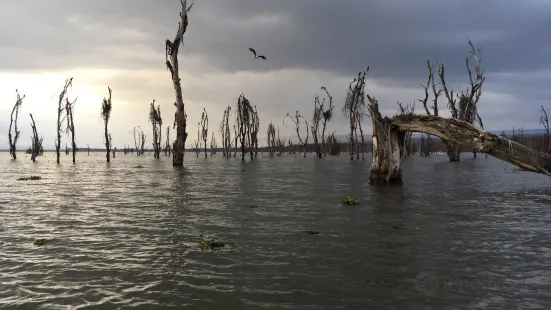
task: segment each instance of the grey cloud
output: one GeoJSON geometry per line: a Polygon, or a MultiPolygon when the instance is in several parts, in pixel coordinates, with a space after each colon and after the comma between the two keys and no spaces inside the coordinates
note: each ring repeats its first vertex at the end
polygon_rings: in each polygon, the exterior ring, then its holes
{"type": "MultiPolygon", "coordinates": [[[[426,60],[445,62],[449,81],[457,91],[463,88],[467,78],[464,61],[468,37],[483,48],[484,68],[488,76],[484,91],[510,94],[521,103],[522,111],[517,113],[519,104],[497,102],[500,98],[482,99],[481,112],[488,128],[501,128],[515,120],[537,126],[537,115],[540,105],[549,106],[551,78],[550,46],[547,38],[551,32],[551,3],[544,1],[486,0],[483,5],[474,0],[452,1],[420,0],[416,1],[362,0],[331,1],[327,0],[197,0],[189,16],[190,22],[181,53],[182,71],[196,78],[211,77],[216,71],[233,81],[205,81],[191,85],[184,79],[185,99],[196,102],[209,102],[218,107],[235,104],[234,100],[242,91],[257,104],[267,122],[297,109],[306,114],[310,113],[313,95],[324,84],[333,92],[338,110],[345,95],[347,82],[368,64],[371,68],[369,76],[394,87],[383,91],[368,85],[368,91],[375,91],[385,111],[391,113],[396,110],[396,100],[409,103],[423,95],[419,84],[426,80],[426,60]],[[262,84],[241,78],[240,72],[275,74],[272,79],[259,79],[271,84],[262,84]],[[300,78],[313,78],[312,74],[289,75],[284,69],[319,71],[323,78],[305,81],[300,78]],[[253,60],[249,46],[268,56],[268,61],[253,60]]],[[[179,0],[152,1],[148,0],[86,1],[52,0],[44,1],[0,2],[0,41],[0,71],[61,70],[77,68],[102,68],[136,70],[164,70],[164,40],[175,36],[180,7],[179,0]]],[[[153,77],[138,76],[130,71],[120,76],[96,82],[112,86],[116,95],[145,104],[155,97],[163,106],[170,107],[173,94],[167,71],[161,83],[153,83],[153,77]]],[[[344,117],[335,119],[335,128],[345,131],[344,117]]]]}

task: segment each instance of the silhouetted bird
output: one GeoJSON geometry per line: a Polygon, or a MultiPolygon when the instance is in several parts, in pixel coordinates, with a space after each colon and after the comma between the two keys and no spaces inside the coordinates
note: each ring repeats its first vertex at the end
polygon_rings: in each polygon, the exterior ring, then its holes
{"type": "Polygon", "coordinates": [[[265,60],[266,60],[266,57],[262,55],[258,55],[258,57],[256,52],[253,48],[249,48],[250,51],[253,52],[255,59],[260,58],[261,58],[265,60]]]}

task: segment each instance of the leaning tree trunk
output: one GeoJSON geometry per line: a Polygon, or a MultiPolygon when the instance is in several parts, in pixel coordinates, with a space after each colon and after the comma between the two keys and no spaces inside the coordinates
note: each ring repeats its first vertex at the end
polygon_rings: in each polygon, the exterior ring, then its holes
{"type": "Polygon", "coordinates": [[[175,91],[177,111],[175,112],[176,134],[176,139],[173,145],[173,166],[183,166],[184,155],[185,149],[185,145],[188,135],[186,131],[186,116],[182,93],[181,82],[179,77],[178,50],[179,52],[180,43],[183,47],[183,37],[188,25],[188,19],[187,14],[193,5],[193,3],[188,9],[187,4],[187,0],[181,0],[182,8],[180,14],[181,19],[175,39],[171,43],[170,40],[166,40],[166,54],[167,59],[166,64],[168,69],[171,73],[172,80],[175,91]]]}
{"type": "Polygon", "coordinates": [[[399,115],[391,118],[390,122],[404,132],[419,132],[434,135],[457,144],[464,145],[474,149],[480,152],[485,153],[512,164],[519,167],[525,171],[529,171],[543,174],[551,176],[551,154],[538,151],[503,137],[486,132],[475,127],[467,122],[454,119],[450,119],[433,116],[417,115],[399,115]]]}

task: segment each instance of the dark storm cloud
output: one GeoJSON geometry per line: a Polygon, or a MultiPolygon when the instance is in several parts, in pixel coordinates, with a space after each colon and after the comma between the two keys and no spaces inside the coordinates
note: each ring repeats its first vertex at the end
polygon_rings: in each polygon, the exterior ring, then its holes
{"type": "MultiPolygon", "coordinates": [[[[487,0],[483,2],[471,0],[457,1],[320,0],[284,0],[280,1],[248,0],[198,0],[191,13],[184,55],[198,54],[226,71],[262,71],[289,68],[319,69],[352,76],[367,65],[371,66],[373,76],[393,78],[416,78],[425,72],[425,59],[446,62],[450,76],[465,73],[463,68],[467,37],[484,48],[485,69],[489,72],[496,71],[533,70],[549,62],[549,42],[544,39],[551,31],[550,5],[544,1],[487,0]],[[248,47],[253,47],[268,57],[268,62],[252,61],[248,47]]],[[[3,69],[22,69],[36,67],[57,68],[77,63],[81,66],[163,67],[164,39],[174,37],[179,13],[179,1],[107,0],[85,1],[54,0],[50,1],[25,1],[3,3],[1,63],[3,69]],[[148,51],[155,53],[162,59],[140,58],[135,55],[148,51]],[[109,47],[127,47],[126,51],[114,53],[109,47]]]]}

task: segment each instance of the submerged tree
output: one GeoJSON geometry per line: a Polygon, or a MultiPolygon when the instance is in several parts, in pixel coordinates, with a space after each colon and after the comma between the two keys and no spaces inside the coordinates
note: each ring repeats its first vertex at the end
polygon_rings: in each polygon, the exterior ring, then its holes
{"type": "Polygon", "coordinates": [[[17,126],[18,116],[19,110],[26,95],[21,96],[16,89],[16,101],[12,110],[10,118],[10,123],[8,136],[10,148],[10,154],[14,160],[17,159],[16,148],[17,141],[19,137],[20,133],[17,126]],[[12,136],[12,126],[14,126],[14,132],[12,136]],[[13,116],[15,112],[15,117],[13,116]]]}
{"type": "Polygon", "coordinates": [[[170,126],[167,126],[166,131],[165,151],[165,156],[169,156],[171,152],[170,141],[170,126]]]}
{"type": "Polygon", "coordinates": [[[251,160],[253,157],[253,150],[254,152],[254,157],[256,158],[258,154],[258,134],[260,126],[258,113],[257,111],[256,104],[253,108],[251,115],[251,119],[250,140],[250,148],[251,160]]]}
{"type": "MultiPolygon", "coordinates": [[[[348,91],[343,109],[344,114],[348,117],[350,130],[348,137],[349,143],[348,149],[349,151],[350,159],[353,160],[355,150],[358,150],[357,142],[358,144],[357,133],[358,125],[361,123],[366,106],[365,101],[366,94],[365,93],[365,76],[369,70],[369,66],[365,71],[357,73],[358,75],[349,85],[348,91]]],[[[357,159],[359,159],[359,152],[356,152],[357,159]]]]}
{"type": "Polygon", "coordinates": [[[150,106],[149,120],[152,124],[153,130],[153,140],[154,158],[160,158],[161,147],[162,129],[162,119],[160,110],[160,106],[155,107],[155,101],[154,99],[150,106]]]}
{"type": "Polygon", "coordinates": [[[76,154],[77,148],[75,140],[75,135],[74,116],[73,109],[76,102],[76,98],[75,100],[71,102],[67,97],[65,106],[66,116],[67,122],[66,133],[71,135],[72,158],[73,163],[77,162],[76,161],[76,154]]]}
{"type": "MultiPolygon", "coordinates": [[[[405,133],[404,142],[404,155],[406,158],[409,157],[412,152],[413,147],[412,142],[412,132],[407,132],[405,133]]],[[[415,102],[411,105],[405,105],[405,107],[402,103],[398,102],[399,109],[399,113],[402,115],[413,115],[415,110],[415,102]]]]}
{"type": "Polygon", "coordinates": [[[207,150],[208,130],[208,116],[205,108],[202,113],[200,122],[201,130],[201,140],[203,141],[204,147],[204,153],[206,159],[207,157],[207,150]]]}
{"type": "Polygon", "coordinates": [[[133,137],[134,139],[137,156],[143,155],[144,151],[145,141],[145,134],[141,128],[142,127],[138,126],[133,128],[133,137]]]}
{"type": "MultiPolygon", "coordinates": [[[[322,113],[322,131],[321,135],[322,141],[322,149],[324,154],[329,150],[326,146],[326,139],[325,134],[327,123],[328,122],[332,119],[333,111],[334,107],[332,103],[333,103],[332,97],[324,85],[320,88],[325,92],[329,102],[329,106],[326,110],[323,106],[322,113]]],[[[325,101],[325,98],[323,98],[322,107],[325,101]]]]}
{"type": "Polygon", "coordinates": [[[267,144],[268,148],[269,156],[274,156],[277,147],[276,134],[276,130],[274,125],[273,125],[271,121],[267,129],[267,144]]]}
{"type": "Polygon", "coordinates": [[[254,143],[251,135],[253,128],[255,117],[255,111],[248,100],[242,93],[239,97],[237,102],[236,121],[238,133],[237,132],[241,146],[241,157],[244,162],[245,154],[246,150],[249,150],[250,154],[250,159],[253,160],[253,147],[254,143]]]}
{"type": "Polygon", "coordinates": [[[320,129],[319,125],[322,120],[323,116],[323,102],[320,102],[319,95],[315,95],[314,100],[314,108],[313,112],[311,130],[314,142],[314,147],[317,157],[320,158],[322,157],[322,147],[319,142],[319,137],[318,139],[320,129]]]}
{"type": "Polygon", "coordinates": [[[32,114],[29,114],[31,119],[31,125],[33,133],[31,137],[31,160],[34,162],[36,159],[36,157],[42,154],[42,147],[43,137],[39,136],[36,127],[34,119],[32,114]]]}
{"type": "MultiPolygon", "coordinates": [[[[426,85],[422,85],[425,92],[425,99],[418,99],[422,103],[427,115],[439,116],[438,103],[438,98],[443,92],[448,102],[448,107],[452,118],[457,120],[464,121],[472,125],[476,123],[483,129],[483,124],[481,118],[478,113],[478,105],[482,92],[482,86],[485,80],[484,73],[481,69],[481,50],[475,48],[469,39],[469,54],[466,58],[466,64],[469,80],[469,88],[459,94],[454,96],[454,92],[449,90],[446,83],[444,65],[438,62],[438,74],[440,81],[441,88],[437,89],[434,74],[434,67],[428,60],[427,63],[429,73],[426,85]],[[432,114],[427,105],[429,96],[429,86],[432,90],[433,97],[432,114]],[[473,61],[475,67],[473,72],[473,61]]],[[[441,139],[447,148],[447,153],[450,161],[460,161],[461,145],[445,139],[441,139]]]]}
{"type": "Polygon", "coordinates": [[[198,139],[194,140],[194,147],[193,149],[195,152],[198,159],[201,149],[200,145],[201,137],[201,123],[199,122],[197,126],[197,138],[198,139]]]}
{"type": "Polygon", "coordinates": [[[306,157],[306,147],[308,143],[309,135],[309,127],[308,123],[304,117],[300,115],[298,111],[297,110],[294,117],[292,117],[288,112],[286,115],[284,119],[284,123],[285,122],[285,118],[289,117],[293,123],[294,123],[297,136],[303,152],[303,156],[306,157]],[[306,130],[306,137],[304,141],[303,142],[302,137],[300,133],[301,125],[302,122],[304,122],[306,130]]]}
{"type": "Polygon", "coordinates": [[[59,165],[60,161],[60,156],[61,136],[61,132],[62,124],[64,120],[64,114],[65,108],[63,105],[64,100],[67,94],[68,89],[72,86],[72,82],[73,78],[72,77],[66,80],[63,88],[59,95],[58,101],[57,112],[57,138],[55,143],[56,153],[56,160],[59,165]]]}
{"type": "Polygon", "coordinates": [[[548,116],[546,111],[542,105],[541,110],[542,114],[540,118],[540,123],[544,128],[545,132],[543,137],[542,150],[544,152],[551,154],[551,139],[549,123],[548,116]]]}
{"type": "Polygon", "coordinates": [[[181,80],[179,76],[179,72],[178,53],[180,45],[184,45],[183,38],[188,26],[188,17],[187,13],[191,10],[193,3],[187,8],[187,0],[180,0],[182,8],[181,7],[179,26],[175,37],[172,43],[168,38],[165,42],[166,54],[165,56],[167,69],[170,71],[176,97],[176,107],[177,109],[175,115],[176,139],[173,145],[173,166],[183,166],[183,162],[185,150],[185,144],[187,139],[186,124],[187,119],[182,95],[181,80]]]}
{"type": "Polygon", "coordinates": [[[211,158],[215,153],[216,155],[217,144],[214,133],[213,131],[212,133],[210,145],[211,151],[211,158]]]}
{"type": "Polygon", "coordinates": [[[109,122],[112,109],[112,91],[110,87],[108,87],[109,97],[107,98],[104,97],[102,102],[101,111],[101,116],[104,121],[104,135],[106,151],[106,158],[108,163],[110,162],[111,142],[111,136],[109,132],[108,131],[108,122],[109,122]]]}
{"type": "Polygon", "coordinates": [[[231,146],[232,144],[230,126],[229,121],[229,117],[231,112],[231,108],[229,105],[224,111],[222,119],[219,130],[221,135],[222,140],[223,156],[230,158],[231,156],[231,146]]]}

